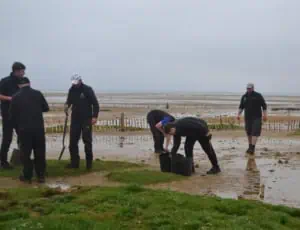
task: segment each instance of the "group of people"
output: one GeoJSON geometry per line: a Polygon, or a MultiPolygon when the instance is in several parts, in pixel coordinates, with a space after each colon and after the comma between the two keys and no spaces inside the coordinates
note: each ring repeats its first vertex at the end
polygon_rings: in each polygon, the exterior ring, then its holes
{"type": "MultiPolygon", "coordinates": [[[[176,154],[180,146],[182,137],[186,137],[184,148],[186,157],[193,158],[194,156],[193,151],[195,143],[198,141],[204,151],[207,155],[213,167],[206,174],[217,174],[221,172],[217,157],[211,142],[211,138],[212,136],[205,120],[194,117],[186,117],[178,119],[166,112],[161,110],[151,110],[147,116],[147,121],[150,127],[153,136],[154,144],[154,151],[161,154],[169,152],[169,147],[172,135],[173,137],[173,146],[170,152],[172,154],[176,154]],[[166,137],[166,142],[164,147],[164,141],[166,137]]],[[[254,84],[250,83],[247,86],[247,92],[242,96],[239,108],[237,119],[240,120],[240,117],[243,111],[245,111],[245,128],[248,138],[249,147],[246,151],[247,154],[253,155],[255,152],[255,148],[258,137],[261,135],[262,121],[267,121],[267,106],[264,97],[259,93],[254,90],[254,84]]]]}
{"type": "MultiPolygon", "coordinates": [[[[2,124],[2,140],[0,152],[0,163],[2,169],[13,169],[8,160],[8,152],[12,141],[14,129],[18,137],[17,141],[22,157],[23,171],[19,178],[24,182],[31,182],[33,175],[33,171],[35,170],[38,182],[45,183],[46,163],[46,140],[43,113],[48,112],[49,108],[48,104],[43,94],[39,91],[31,88],[30,80],[25,75],[26,66],[19,62],[15,62],[12,66],[12,71],[9,76],[1,79],[0,84],[0,93],[2,124]],[[34,160],[31,160],[32,151],[34,155],[34,160]]],[[[147,114],[147,118],[154,140],[154,150],[158,153],[169,152],[169,146],[171,142],[171,138],[173,135],[173,146],[171,153],[176,154],[180,146],[182,137],[186,137],[184,149],[187,157],[193,158],[193,151],[195,143],[199,142],[211,162],[212,168],[206,173],[211,174],[216,174],[221,172],[217,157],[211,142],[211,135],[207,123],[202,119],[192,117],[188,117],[177,119],[165,111],[157,110],[152,110],[147,114]],[[164,148],[164,141],[166,137],[166,142],[164,148]]],[[[97,123],[98,115],[100,110],[97,98],[92,88],[88,85],[84,84],[80,75],[76,74],[71,77],[72,85],[69,90],[64,109],[67,116],[69,115],[69,109],[72,108],[69,149],[71,158],[70,163],[65,167],[70,168],[79,168],[80,162],[78,143],[82,135],[86,157],[86,169],[91,170],[93,161],[92,132],[93,125],[97,123]]],[[[242,96],[237,117],[239,120],[241,115],[245,109],[245,127],[249,143],[249,147],[246,152],[254,155],[256,142],[261,133],[262,120],[267,121],[267,105],[262,95],[254,90],[254,84],[248,84],[246,94],[242,96]]]]}
{"type": "MultiPolygon", "coordinates": [[[[46,165],[46,140],[43,113],[48,112],[49,108],[48,104],[43,94],[39,91],[31,88],[30,80],[25,76],[26,65],[16,61],[12,66],[12,71],[9,76],[1,79],[0,84],[0,95],[2,123],[2,140],[0,152],[0,160],[1,168],[8,170],[13,168],[8,161],[8,153],[13,137],[14,129],[17,135],[17,141],[22,157],[23,169],[19,179],[24,182],[31,182],[34,169],[36,174],[38,183],[45,183],[46,165]],[[34,155],[34,160],[31,160],[32,151],[34,155]]],[[[85,146],[86,160],[86,167],[89,171],[92,167],[93,156],[92,145],[92,125],[97,122],[99,111],[99,104],[92,88],[88,85],[84,84],[80,76],[77,74],[72,77],[72,85],[68,93],[67,100],[65,104],[65,112],[67,116],[70,107],[72,111],[70,134],[70,143],[69,147],[71,158],[71,162],[65,167],[70,168],[79,168],[80,159],[79,154],[78,144],[81,134],[85,146]]]]}

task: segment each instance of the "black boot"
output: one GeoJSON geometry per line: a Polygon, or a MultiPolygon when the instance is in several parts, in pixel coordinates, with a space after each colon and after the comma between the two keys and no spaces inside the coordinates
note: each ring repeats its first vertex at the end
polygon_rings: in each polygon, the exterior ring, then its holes
{"type": "Polygon", "coordinates": [[[254,155],[255,151],[255,145],[251,145],[248,153],[251,155],[254,155]]]}
{"type": "Polygon", "coordinates": [[[76,163],[70,163],[68,164],[67,164],[65,168],[70,169],[78,169],[79,167],[79,163],[74,164],[76,163]]]}
{"type": "Polygon", "coordinates": [[[210,175],[213,174],[217,174],[221,172],[221,171],[219,166],[214,166],[206,173],[210,175]]]}
{"type": "Polygon", "coordinates": [[[249,146],[246,152],[248,154],[250,154],[251,153],[251,149],[252,145],[250,143],[249,146]]]}
{"type": "Polygon", "coordinates": [[[86,168],[87,170],[91,170],[92,168],[92,161],[86,161],[86,168]]]}
{"type": "Polygon", "coordinates": [[[24,175],[20,175],[19,178],[20,181],[26,183],[31,184],[32,183],[31,179],[25,178],[24,175]]]}

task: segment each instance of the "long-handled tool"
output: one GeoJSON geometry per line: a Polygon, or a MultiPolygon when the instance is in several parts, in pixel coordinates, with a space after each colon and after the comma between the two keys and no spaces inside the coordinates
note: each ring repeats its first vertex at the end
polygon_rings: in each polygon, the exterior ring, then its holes
{"type": "Polygon", "coordinates": [[[63,133],[62,146],[63,146],[59,157],[59,159],[60,161],[65,150],[65,138],[67,129],[68,121],[68,114],[66,114],[65,122],[64,127],[63,133]]]}

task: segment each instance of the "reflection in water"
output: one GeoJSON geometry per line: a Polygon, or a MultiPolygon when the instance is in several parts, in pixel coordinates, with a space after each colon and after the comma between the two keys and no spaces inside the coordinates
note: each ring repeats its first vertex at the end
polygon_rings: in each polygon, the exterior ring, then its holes
{"type": "Polygon", "coordinates": [[[244,176],[245,181],[244,186],[244,191],[242,197],[246,199],[264,199],[264,191],[265,187],[261,182],[260,172],[257,167],[256,162],[254,157],[249,157],[247,164],[246,172],[244,176]]]}

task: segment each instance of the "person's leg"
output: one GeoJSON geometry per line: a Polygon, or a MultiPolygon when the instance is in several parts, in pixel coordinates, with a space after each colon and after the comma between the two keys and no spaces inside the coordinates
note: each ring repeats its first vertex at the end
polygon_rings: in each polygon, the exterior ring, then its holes
{"type": "Polygon", "coordinates": [[[12,141],[13,135],[13,127],[11,123],[8,119],[8,118],[3,117],[2,120],[2,140],[0,152],[0,159],[2,168],[6,169],[10,169],[13,168],[9,165],[8,160],[8,152],[12,141]]]}
{"type": "Polygon", "coordinates": [[[251,150],[251,154],[254,154],[255,153],[255,149],[257,141],[261,134],[262,123],[261,119],[257,119],[253,121],[252,128],[252,135],[251,150]]]}
{"type": "Polygon", "coordinates": [[[69,148],[71,160],[71,164],[67,165],[68,168],[79,168],[80,160],[79,152],[79,148],[78,145],[81,134],[82,127],[81,122],[77,122],[73,121],[71,122],[70,135],[70,141],[69,148]]]}
{"type": "Polygon", "coordinates": [[[211,143],[210,138],[206,136],[203,136],[198,139],[198,140],[202,148],[207,155],[212,165],[212,169],[207,172],[209,174],[215,174],[220,172],[220,166],[219,168],[217,157],[213,147],[211,143]]]}
{"type": "Polygon", "coordinates": [[[34,135],[33,149],[34,155],[34,164],[36,173],[38,180],[38,182],[42,183],[45,182],[46,161],[46,146],[45,133],[43,129],[39,129],[41,130],[36,130],[36,131],[34,135]]]}
{"type": "Polygon", "coordinates": [[[194,162],[193,155],[193,151],[196,140],[195,139],[190,137],[186,137],[185,146],[184,145],[185,153],[186,157],[188,157],[192,158],[193,162],[193,167],[192,169],[194,173],[195,171],[194,162]]]}
{"type": "Polygon", "coordinates": [[[19,177],[21,181],[31,181],[33,174],[33,163],[31,159],[31,155],[33,144],[33,139],[32,132],[28,132],[22,131],[19,136],[20,142],[20,148],[23,154],[23,161],[24,159],[23,166],[23,175],[19,177]]]}
{"type": "Polygon", "coordinates": [[[163,147],[164,139],[164,135],[154,126],[156,125],[154,121],[150,120],[149,119],[149,123],[148,121],[150,128],[151,132],[153,136],[154,146],[154,151],[155,153],[159,153],[163,152],[164,148],[163,147]]]}
{"type": "Polygon", "coordinates": [[[248,150],[247,148],[246,153],[251,153],[252,145],[252,121],[250,120],[245,120],[245,128],[248,139],[248,150]]]}
{"type": "Polygon", "coordinates": [[[91,169],[92,167],[93,158],[92,143],[92,125],[90,120],[89,120],[85,122],[82,128],[82,136],[84,144],[85,151],[86,157],[86,167],[87,169],[91,169]]]}

